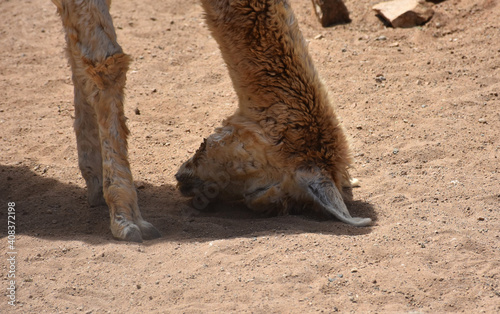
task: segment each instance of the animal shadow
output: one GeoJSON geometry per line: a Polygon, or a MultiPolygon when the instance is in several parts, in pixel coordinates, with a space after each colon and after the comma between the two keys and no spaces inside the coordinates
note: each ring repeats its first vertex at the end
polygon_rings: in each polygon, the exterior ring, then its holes
{"type": "MultiPolygon", "coordinates": [[[[361,235],[371,232],[371,227],[353,227],[332,218],[311,216],[293,215],[268,217],[260,215],[250,210],[240,202],[226,203],[214,203],[208,211],[198,211],[191,206],[189,199],[180,195],[175,186],[169,184],[158,186],[136,181],[138,188],[139,203],[144,217],[156,226],[162,234],[161,238],[145,242],[145,245],[166,241],[188,242],[282,234],[318,233],[334,235],[361,235]]],[[[110,242],[127,243],[113,239],[109,227],[109,212],[107,206],[89,207],[86,198],[86,190],[75,184],[62,183],[55,179],[36,172],[24,165],[14,166],[0,165],[0,202],[7,209],[7,202],[14,202],[16,214],[16,235],[24,235],[42,238],[73,241],[78,240],[94,244],[102,244],[110,242]]],[[[376,213],[370,204],[357,200],[345,202],[352,214],[376,219],[376,213]]],[[[7,210],[1,210],[0,219],[6,226],[7,210]]],[[[1,237],[7,236],[6,229],[2,229],[1,237]]]]}

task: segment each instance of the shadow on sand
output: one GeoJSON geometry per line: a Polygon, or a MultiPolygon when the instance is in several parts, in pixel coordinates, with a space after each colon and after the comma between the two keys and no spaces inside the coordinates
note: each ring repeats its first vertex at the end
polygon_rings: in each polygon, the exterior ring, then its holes
{"type": "MultiPolygon", "coordinates": [[[[315,233],[335,235],[360,235],[370,233],[372,228],[368,227],[358,228],[347,225],[335,220],[330,220],[300,216],[262,217],[240,204],[217,204],[214,211],[200,212],[191,207],[188,199],[181,196],[174,186],[170,185],[155,186],[141,182],[138,189],[139,203],[144,218],[156,226],[162,234],[162,238],[145,242],[146,245],[166,241],[205,241],[243,237],[250,237],[279,234],[315,233]]],[[[61,183],[55,179],[39,175],[25,166],[10,166],[0,165],[0,201],[5,210],[0,210],[0,224],[6,226],[7,202],[15,202],[16,216],[16,234],[50,239],[67,240],[78,240],[96,244],[112,242],[121,243],[113,239],[109,227],[109,214],[106,206],[89,208],[86,201],[86,190],[76,185],[61,183]]],[[[358,201],[351,201],[346,203],[353,216],[376,218],[375,211],[370,204],[358,201]]],[[[6,236],[6,228],[2,228],[2,237],[6,236]]]]}

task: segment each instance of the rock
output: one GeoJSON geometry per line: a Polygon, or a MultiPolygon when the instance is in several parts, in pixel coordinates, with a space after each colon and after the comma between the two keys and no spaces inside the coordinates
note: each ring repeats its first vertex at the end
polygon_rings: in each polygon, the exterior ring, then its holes
{"type": "Polygon", "coordinates": [[[375,78],[376,82],[379,83],[383,83],[381,82],[386,81],[386,79],[382,74],[378,74],[375,78]]]}
{"type": "Polygon", "coordinates": [[[325,27],[332,26],[338,24],[342,24],[351,22],[351,19],[349,17],[349,13],[345,5],[342,0],[312,0],[313,6],[317,17],[322,26],[325,27]]]}
{"type": "Polygon", "coordinates": [[[382,18],[390,23],[393,27],[408,28],[423,24],[429,20],[433,16],[434,12],[431,7],[431,5],[422,0],[392,0],[394,1],[382,2],[372,7],[382,18]]]}

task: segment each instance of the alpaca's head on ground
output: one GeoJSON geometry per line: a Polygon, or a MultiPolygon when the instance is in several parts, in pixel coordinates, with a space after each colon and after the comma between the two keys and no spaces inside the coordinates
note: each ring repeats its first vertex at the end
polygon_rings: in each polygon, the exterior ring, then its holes
{"type": "Polygon", "coordinates": [[[273,213],[286,213],[298,210],[307,211],[317,209],[334,215],[343,221],[356,225],[366,225],[371,219],[358,219],[350,217],[340,192],[343,183],[349,182],[348,167],[351,161],[351,155],[346,137],[308,53],[306,44],[288,1],[268,0],[264,1],[246,0],[239,1],[219,0],[213,1],[203,0],[202,4],[205,10],[207,23],[220,48],[239,100],[238,111],[223,123],[223,127],[218,129],[206,139],[194,156],[182,165],[176,176],[180,190],[184,195],[193,196],[197,207],[202,208],[213,199],[226,200],[243,199],[248,206],[257,211],[273,213]]]}
{"type": "MultiPolygon", "coordinates": [[[[341,187],[337,186],[334,179],[335,169],[330,169],[327,162],[316,162],[307,159],[307,152],[295,154],[283,154],[281,145],[275,145],[266,137],[264,132],[251,124],[246,125],[235,122],[236,118],[230,117],[223,128],[219,128],[202,143],[195,155],[183,164],[176,175],[179,189],[183,195],[193,197],[193,205],[198,209],[203,209],[211,202],[215,200],[227,201],[244,200],[246,205],[253,210],[269,214],[283,214],[293,212],[319,212],[332,214],[346,223],[361,226],[369,224],[371,220],[351,217],[344,203],[340,191],[341,187]]],[[[348,178],[343,178],[343,184],[349,184],[348,178]]]]}

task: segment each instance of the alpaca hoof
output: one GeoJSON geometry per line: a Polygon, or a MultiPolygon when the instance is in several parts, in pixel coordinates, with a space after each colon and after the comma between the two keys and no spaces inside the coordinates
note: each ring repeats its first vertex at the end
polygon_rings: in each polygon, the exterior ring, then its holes
{"type": "Polygon", "coordinates": [[[113,235],[116,239],[131,242],[136,242],[140,243],[144,240],[150,240],[162,237],[161,236],[161,233],[150,223],[142,219],[136,223],[130,221],[124,218],[120,215],[116,215],[112,220],[111,225],[111,230],[113,235]]]}
{"type": "Polygon", "coordinates": [[[138,225],[142,234],[142,238],[145,240],[149,240],[156,239],[161,237],[161,233],[150,223],[145,221],[141,221],[138,225]]]}
{"type": "Polygon", "coordinates": [[[135,224],[131,224],[124,229],[124,238],[120,239],[125,241],[130,242],[142,243],[143,241],[142,235],[140,230],[135,224]]]}
{"type": "Polygon", "coordinates": [[[115,217],[112,217],[111,224],[111,230],[113,235],[116,239],[121,240],[132,242],[136,242],[140,243],[143,242],[142,234],[140,229],[137,225],[121,216],[122,215],[115,215],[115,217]]]}

